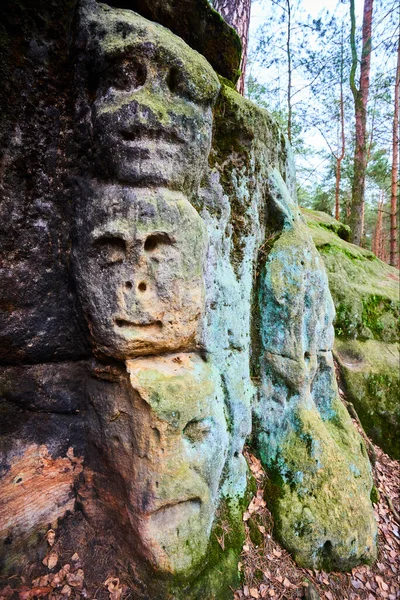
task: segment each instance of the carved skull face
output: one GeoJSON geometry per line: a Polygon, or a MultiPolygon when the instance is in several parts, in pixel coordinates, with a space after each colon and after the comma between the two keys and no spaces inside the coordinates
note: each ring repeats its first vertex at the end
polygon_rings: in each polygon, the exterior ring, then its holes
{"type": "Polygon", "coordinates": [[[223,394],[218,373],[213,367],[194,354],[181,353],[156,357],[142,358],[126,362],[130,377],[129,392],[115,393],[115,387],[99,382],[95,383],[98,392],[92,393],[92,400],[102,423],[103,437],[100,450],[107,453],[112,470],[120,475],[126,490],[126,511],[133,530],[124,534],[155,568],[176,574],[187,572],[204,560],[217,504],[221,476],[226,458],[229,439],[225,414],[223,394]]]}
{"type": "Polygon", "coordinates": [[[78,291],[95,346],[103,353],[120,359],[194,347],[204,301],[202,268],[206,243],[206,233],[201,217],[182,195],[164,190],[154,191],[99,185],[77,213],[75,243],[73,252],[74,268],[78,291]]]}
{"type": "Polygon", "coordinates": [[[78,41],[87,60],[80,63],[86,99],[80,104],[80,123],[88,125],[93,137],[93,144],[96,149],[95,164],[97,176],[115,179],[126,184],[164,186],[189,193],[197,187],[207,162],[210,146],[212,122],[211,108],[219,89],[218,77],[206,60],[177,37],[161,26],[146,20],[130,10],[123,10],[92,2],[85,2],[81,9],[78,41]]]}

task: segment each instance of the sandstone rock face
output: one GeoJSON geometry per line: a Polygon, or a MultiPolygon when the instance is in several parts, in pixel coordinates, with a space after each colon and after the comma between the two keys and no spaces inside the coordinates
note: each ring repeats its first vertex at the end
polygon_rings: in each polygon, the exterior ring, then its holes
{"type": "Polygon", "coordinates": [[[334,350],[348,397],[354,405],[366,432],[385,452],[398,459],[400,455],[400,408],[398,400],[400,391],[399,354],[399,322],[400,306],[398,270],[377,259],[371,252],[348,243],[341,237],[345,226],[327,215],[314,211],[304,211],[314,240],[322,256],[328,272],[329,282],[337,313],[335,324],[336,338],[334,350]]]}
{"type": "MultiPolygon", "coordinates": [[[[375,527],[369,495],[373,483],[363,445],[338,399],[332,360],[334,310],[323,266],[296,205],[294,172],[289,147],[273,119],[222,82],[206,59],[219,66],[197,41],[192,48],[163,25],[176,31],[157,2],[151,11],[146,2],[117,8],[90,0],[81,0],[72,15],[70,3],[61,4],[54,18],[43,5],[43,28],[32,25],[28,7],[21,15],[23,36],[32,37],[26,58],[20,38],[12,38],[1,67],[20,80],[20,97],[2,131],[14,127],[11,144],[4,142],[3,211],[11,214],[5,238],[5,296],[0,381],[4,434],[2,445],[3,490],[0,499],[0,529],[5,540],[1,555],[4,573],[23,572],[44,555],[43,535],[51,524],[67,548],[79,543],[88,585],[103,583],[102,565],[128,581],[136,599],[229,598],[238,578],[238,561],[243,539],[242,518],[249,478],[242,448],[250,435],[272,477],[266,498],[275,514],[278,535],[300,563],[309,567],[346,568],[375,557],[375,527]],[[54,133],[41,128],[41,116],[54,114],[54,133]],[[37,121],[38,140],[29,137],[33,113],[37,121]],[[55,48],[63,58],[63,69],[54,70],[55,48]],[[32,252],[20,253],[26,239],[32,252]]],[[[211,12],[211,30],[217,17],[211,12]]],[[[10,17],[5,22],[12,33],[10,17]]]]}

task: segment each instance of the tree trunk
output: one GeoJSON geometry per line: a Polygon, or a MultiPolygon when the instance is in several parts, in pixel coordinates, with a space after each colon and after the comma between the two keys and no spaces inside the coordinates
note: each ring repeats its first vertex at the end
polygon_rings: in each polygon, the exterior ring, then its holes
{"type": "Polygon", "coordinates": [[[358,88],[355,81],[358,58],[357,59],[355,15],[354,0],[350,0],[351,31],[350,40],[352,56],[352,63],[350,75],[350,85],[354,99],[355,113],[355,135],[354,172],[352,186],[352,200],[350,222],[353,243],[360,245],[363,237],[364,221],[365,176],[367,164],[367,137],[366,133],[367,115],[371,53],[371,39],[373,4],[373,0],[364,0],[364,8],[362,34],[362,50],[359,86],[358,88]]]}
{"type": "Polygon", "coordinates": [[[290,0],[287,0],[287,38],[286,47],[288,66],[288,87],[287,94],[288,114],[288,118],[287,133],[289,142],[291,142],[292,116],[291,92],[292,86],[292,66],[290,42],[291,34],[291,7],[290,0]]]}
{"type": "Polygon", "coordinates": [[[339,155],[335,157],[336,159],[336,178],[335,201],[335,219],[338,220],[340,219],[340,190],[341,168],[341,164],[345,154],[345,131],[344,108],[343,85],[343,30],[342,28],[341,45],[341,58],[340,73],[341,71],[340,80],[340,117],[341,139],[341,151],[339,155]]]}
{"type": "Polygon", "coordinates": [[[372,248],[373,253],[379,258],[382,259],[382,232],[383,210],[383,193],[381,190],[380,198],[378,202],[378,210],[377,219],[374,238],[372,248]]]}
{"type": "Polygon", "coordinates": [[[390,226],[390,265],[394,266],[398,266],[397,253],[397,201],[398,179],[399,142],[399,113],[400,91],[400,34],[399,36],[397,54],[397,64],[394,97],[393,139],[392,154],[391,190],[391,203],[390,226]]]}
{"type": "Polygon", "coordinates": [[[244,95],[244,91],[245,75],[247,60],[248,36],[249,28],[251,4],[251,0],[214,0],[213,3],[214,8],[220,13],[227,23],[237,31],[242,43],[242,56],[240,68],[241,70],[241,75],[237,84],[237,89],[240,94],[244,95]]]}

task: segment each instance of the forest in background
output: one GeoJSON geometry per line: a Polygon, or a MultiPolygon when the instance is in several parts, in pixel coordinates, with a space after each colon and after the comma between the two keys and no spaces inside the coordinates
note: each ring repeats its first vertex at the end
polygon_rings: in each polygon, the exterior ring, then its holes
{"type": "MultiPolygon", "coordinates": [[[[339,1],[334,10],[322,9],[317,19],[308,12],[306,0],[270,0],[268,13],[253,38],[248,39],[250,0],[214,0],[214,6],[240,33],[246,58],[242,62],[242,71],[246,70],[238,85],[238,90],[257,104],[273,113],[287,134],[293,148],[296,163],[299,203],[305,207],[326,212],[350,226],[352,242],[371,250],[382,260],[399,267],[397,241],[399,193],[398,178],[400,46],[400,5],[398,0],[364,0],[361,15],[357,14],[354,0],[339,1]]],[[[265,0],[253,0],[253,7],[265,6],[265,0]]]]}

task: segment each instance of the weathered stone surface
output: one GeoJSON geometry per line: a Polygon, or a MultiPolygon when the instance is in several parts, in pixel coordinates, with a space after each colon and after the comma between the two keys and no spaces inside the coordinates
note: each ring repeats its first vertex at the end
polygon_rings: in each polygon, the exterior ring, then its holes
{"type": "Polygon", "coordinates": [[[241,42],[235,30],[229,26],[216,11],[212,9],[210,3],[206,0],[186,0],[178,2],[174,0],[113,0],[108,3],[116,6],[130,9],[153,21],[160,23],[187,42],[190,46],[205,56],[217,73],[236,84],[240,72],[241,42]]]}
{"type": "Polygon", "coordinates": [[[330,287],[336,308],[336,318],[335,322],[336,338],[334,352],[340,368],[349,399],[354,404],[364,428],[370,437],[389,454],[396,458],[400,457],[399,441],[400,437],[399,391],[400,381],[399,369],[400,359],[398,343],[399,338],[400,292],[398,270],[382,262],[368,251],[348,243],[339,237],[344,226],[327,215],[313,211],[304,211],[315,243],[326,265],[330,287]]]}
{"type": "Polygon", "coordinates": [[[371,340],[362,341],[356,340],[343,340],[339,338],[335,343],[335,356],[339,364],[348,397],[355,407],[364,428],[370,437],[376,441],[387,453],[395,458],[400,459],[400,375],[399,370],[400,362],[398,345],[371,340]]]}
{"type": "MultiPolygon", "coordinates": [[[[74,21],[70,4],[61,5],[53,23],[48,8],[40,7],[41,25],[29,25],[28,13],[22,12],[22,36],[34,54],[22,66],[36,84],[19,86],[21,118],[11,109],[14,145],[4,147],[4,207],[13,207],[15,227],[9,229],[7,264],[10,280],[19,241],[31,239],[36,253],[23,259],[24,302],[20,289],[4,320],[11,342],[3,341],[0,383],[5,435],[2,447],[3,476],[8,485],[3,507],[16,506],[15,528],[29,541],[19,544],[12,538],[4,555],[5,571],[22,570],[44,552],[35,535],[55,520],[65,549],[79,544],[87,586],[95,588],[104,581],[102,566],[127,580],[137,600],[229,598],[239,575],[237,566],[243,540],[242,514],[249,479],[242,449],[255,420],[254,440],[277,488],[267,498],[275,512],[278,534],[301,564],[345,569],[374,555],[370,468],[357,435],[337,399],[331,353],[333,307],[321,262],[296,206],[294,173],[289,147],[273,119],[220,81],[207,60],[169,30],[129,10],[83,0],[76,5],[74,21]],[[7,478],[22,460],[35,510],[25,522],[20,511],[20,498],[7,478]],[[44,237],[31,237],[30,211],[35,205],[47,209],[38,229],[51,233],[50,256],[44,250],[44,237]],[[51,135],[39,128],[43,94],[45,107],[57,103],[57,125],[51,135]],[[21,109],[28,104],[37,121],[37,140],[28,136],[30,120],[21,109]],[[39,464],[38,490],[49,489],[37,500],[31,473],[39,464]],[[56,72],[50,64],[55,47],[63,56],[56,72]],[[29,172],[42,183],[26,187],[25,174],[29,172]]],[[[30,55],[7,19],[12,51],[7,55],[6,70],[17,69],[18,56],[30,55]]],[[[165,7],[154,3],[152,17],[168,26],[165,7]]],[[[14,298],[10,283],[5,291],[6,300],[14,298]]]]}
{"type": "Polygon", "coordinates": [[[274,171],[270,177],[271,200],[282,220],[281,232],[265,258],[261,269],[258,290],[260,335],[259,394],[254,410],[258,424],[256,434],[261,455],[271,474],[269,493],[276,524],[276,533],[293,553],[298,563],[308,567],[346,570],[363,561],[372,561],[376,555],[376,526],[369,498],[373,483],[365,448],[346,411],[338,398],[332,354],[334,309],[323,264],[312,242],[298,208],[291,198],[279,174],[274,171]]]}
{"type": "Polygon", "coordinates": [[[92,182],[92,190],[86,187],[82,206],[78,207],[73,252],[74,269],[77,288],[95,347],[104,354],[121,359],[194,347],[199,344],[198,330],[204,309],[203,265],[205,256],[207,235],[202,219],[183,194],[166,189],[132,188],[92,182]]]}

